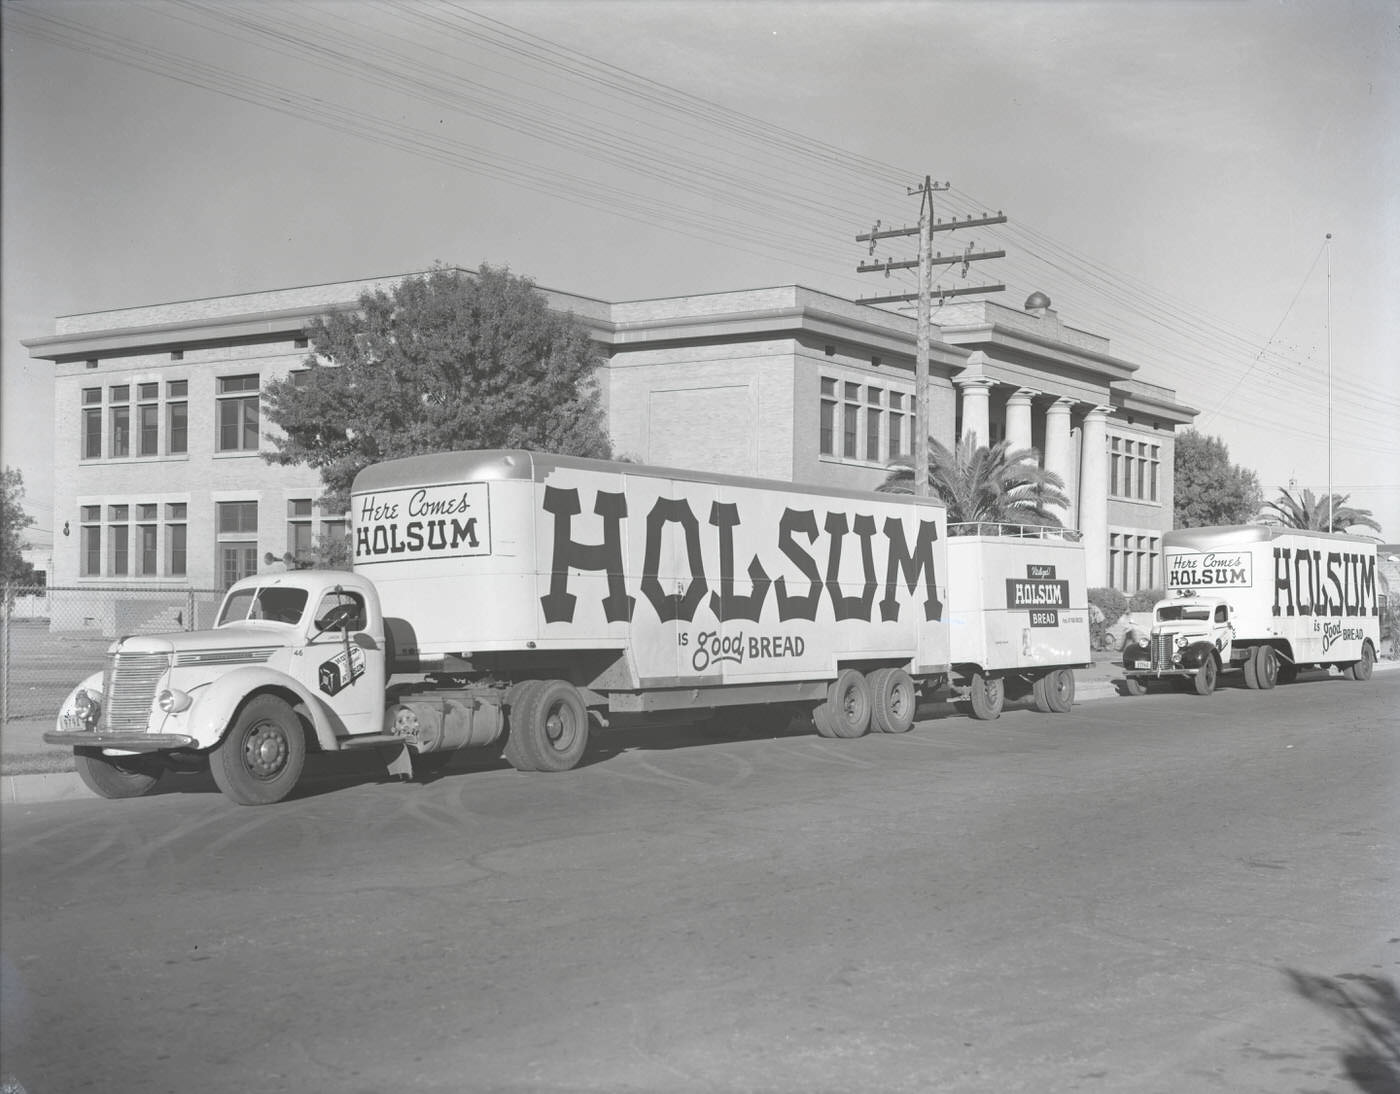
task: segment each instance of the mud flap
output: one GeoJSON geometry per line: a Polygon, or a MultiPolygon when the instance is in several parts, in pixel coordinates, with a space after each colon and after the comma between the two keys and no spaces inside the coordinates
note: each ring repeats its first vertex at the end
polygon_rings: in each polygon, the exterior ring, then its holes
{"type": "Polygon", "coordinates": [[[407,743],[380,749],[380,755],[385,761],[388,777],[406,780],[412,780],[414,773],[411,751],[407,743]]]}

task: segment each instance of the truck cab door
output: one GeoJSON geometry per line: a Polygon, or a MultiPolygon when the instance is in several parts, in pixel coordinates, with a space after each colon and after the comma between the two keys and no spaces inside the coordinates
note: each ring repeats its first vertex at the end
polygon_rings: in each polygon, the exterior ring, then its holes
{"type": "Polygon", "coordinates": [[[1230,661],[1232,641],[1234,636],[1234,629],[1230,619],[1230,610],[1228,605],[1220,604],[1215,607],[1213,615],[1212,634],[1214,641],[1223,663],[1228,665],[1230,661]]]}
{"type": "Polygon", "coordinates": [[[302,652],[303,682],[342,720],[346,732],[355,735],[381,731],[383,718],[386,664],[382,640],[367,632],[368,612],[362,595],[352,590],[334,589],[323,593],[310,618],[307,642],[302,652]]]}

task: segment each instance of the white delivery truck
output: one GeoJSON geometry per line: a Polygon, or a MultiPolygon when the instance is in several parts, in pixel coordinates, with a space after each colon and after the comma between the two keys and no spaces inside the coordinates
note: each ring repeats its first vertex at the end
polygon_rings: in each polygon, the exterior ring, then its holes
{"type": "Polygon", "coordinates": [[[1083,565],[1064,558],[1068,543],[1041,536],[998,539],[979,552],[975,536],[955,549],[977,576],[951,594],[945,509],[932,499],[818,488],[516,451],[481,451],[420,456],[372,466],[357,476],[352,493],[353,572],[299,571],[246,578],[230,587],[213,630],[122,638],[110,649],[108,669],[73,690],[46,741],[74,747],[80,774],[95,792],[112,798],[144,793],[166,767],[208,765],[223,793],[242,804],[274,803],[296,786],[308,750],[381,749],[392,774],[411,775],[414,763],[502,740],[505,758],[519,770],[561,771],[579,763],[592,726],[696,718],[718,709],[769,707],[810,713],[818,733],[833,738],[910,729],[919,691],[971,687],[978,716],[995,717],[1006,680],[1032,689],[1042,710],[1066,710],[1074,689],[1065,656],[1081,662],[1088,645],[1087,610],[1061,575],[1083,565]],[[950,645],[950,594],[959,619],[957,665],[950,645]]]}
{"type": "Polygon", "coordinates": [[[1149,638],[1124,650],[1125,681],[1129,694],[1142,694],[1150,680],[1175,679],[1202,696],[1213,692],[1220,672],[1239,670],[1248,689],[1267,689],[1294,680],[1300,668],[1335,666],[1353,681],[1370,678],[1379,645],[1380,597],[1377,590],[1376,543],[1359,537],[1258,525],[1178,529],[1163,536],[1167,598],[1155,605],[1149,638]]]}

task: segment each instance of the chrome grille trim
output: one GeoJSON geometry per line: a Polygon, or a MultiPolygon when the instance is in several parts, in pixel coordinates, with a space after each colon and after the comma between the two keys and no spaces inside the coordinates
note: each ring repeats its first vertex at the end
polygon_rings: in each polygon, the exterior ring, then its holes
{"type": "Polygon", "coordinates": [[[146,732],[158,684],[170,666],[170,655],[163,653],[118,653],[113,656],[105,683],[104,694],[104,726],[109,732],[146,732]]]}
{"type": "Polygon", "coordinates": [[[1160,634],[1151,636],[1150,660],[1150,667],[1155,671],[1169,670],[1173,667],[1172,656],[1175,646],[1174,634],[1160,634]]]}
{"type": "Polygon", "coordinates": [[[279,647],[233,649],[227,650],[216,649],[208,650],[184,650],[177,654],[176,665],[180,667],[205,666],[224,666],[242,664],[261,664],[269,660],[279,647]]]}

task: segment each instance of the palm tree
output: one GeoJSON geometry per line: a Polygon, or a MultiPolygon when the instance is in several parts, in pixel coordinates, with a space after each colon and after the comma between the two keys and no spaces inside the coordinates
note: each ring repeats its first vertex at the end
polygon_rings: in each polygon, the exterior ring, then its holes
{"type": "MultiPolygon", "coordinates": [[[[977,522],[1059,526],[1063,523],[1055,508],[1067,510],[1070,503],[1064,491],[1064,481],[1056,474],[1040,467],[1032,449],[1012,449],[1006,440],[989,447],[976,445],[974,437],[964,437],[953,452],[931,437],[929,443],[929,485],[947,507],[949,524],[977,522]]],[[[892,461],[887,479],[878,488],[881,492],[909,494],[913,492],[914,469],[910,459],[892,461]]]]}
{"type": "Polygon", "coordinates": [[[1346,506],[1349,495],[1334,494],[1317,499],[1311,490],[1304,488],[1297,497],[1288,490],[1280,488],[1279,497],[1264,504],[1259,518],[1265,523],[1294,529],[1335,532],[1346,532],[1356,526],[1366,527],[1380,533],[1381,527],[1374,519],[1370,510],[1346,506]]]}

